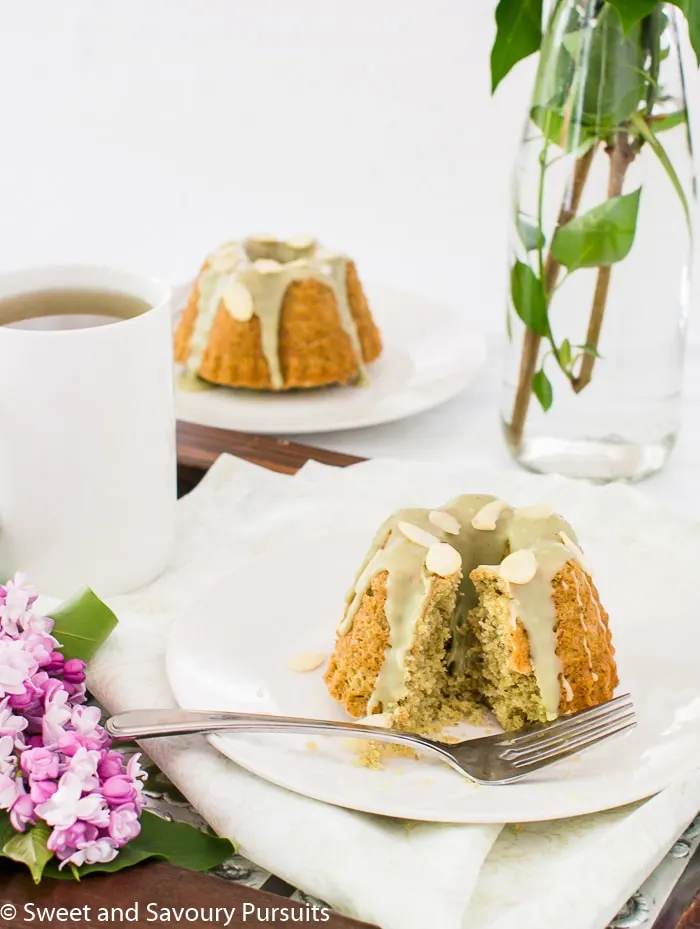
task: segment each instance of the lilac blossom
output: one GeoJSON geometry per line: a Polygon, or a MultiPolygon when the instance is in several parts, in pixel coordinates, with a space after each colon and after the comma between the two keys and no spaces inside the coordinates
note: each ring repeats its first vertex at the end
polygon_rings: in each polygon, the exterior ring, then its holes
{"type": "Polygon", "coordinates": [[[53,620],[35,612],[36,596],[20,574],[0,587],[0,811],[8,815],[13,830],[23,832],[42,821],[51,828],[47,846],[63,867],[105,863],[114,859],[124,845],[139,835],[145,774],[136,755],[126,761],[122,754],[113,750],[98,708],[86,705],[85,664],[78,659],[64,660],[59,642],[52,636],[53,620]]]}

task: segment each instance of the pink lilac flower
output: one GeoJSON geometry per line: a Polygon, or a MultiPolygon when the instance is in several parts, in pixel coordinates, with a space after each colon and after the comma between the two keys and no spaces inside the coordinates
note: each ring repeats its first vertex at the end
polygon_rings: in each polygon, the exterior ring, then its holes
{"type": "Polygon", "coordinates": [[[10,736],[15,739],[27,728],[28,724],[27,720],[20,716],[13,713],[8,704],[9,700],[0,700],[0,736],[10,736]]]}
{"type": "Polygon", "coordinates": [[[100,709],[86,705],[85,663],[77,659],[65,660],[52,633],[53,621],[34,612],[36,597],[19,575],[0,588],[0,810],[8,812],[13,830],[23,832],[42,821],[51,827],[47,848],[56,855],[61,867],[111,861],[125,844],[141,833],[139,818],[144,807],[143,782],[146,775],[137,755],[126,761],[121,753],[111,750],[111,741],[101,724],[100,709]]]}
{"type": "Polygon", "coordinates": [[[19,639],[0,638],[0,700],[11,694],[22,694],[25,690],[24,683],[39,668],[32,653],[25,649],[23,640],[19,639]]]}
{"type": "Polygon", "coordinates": [[[30,780],[30,795],[34,803],[37,805],[46,803],[55,793],[58,788],[58,783],[54,780],[50,780],[36,781],[30,780]]]}
{"type": "Polygon", "coordinates": [[[0,775],[0,810],[9,811],[19,796],[18,778],[8,775],[0,775]]]}
{"type": "Polygon", "coordinates": [[[105,741],[105,732],[99,725],[101,714],[100,708],[88,706],[75,706],[70,717],[72,726],[81,744],[92,749],[101,748],[105,741]]]}
{"type": "Polygon", "coordinates": [[[99,832],[98,828],[85,822],[78,822],[68,827],[59,827],[54,829],[47,843],[48,849],[54,852],[59,859],[66,861],[77,850],[79,845],[96,841],[99,832]]]}
{"type": "Polygon", "coordinates": [[[114,859],[118,853],[118,848],[114,842],[108,837],[103,837],[91,842],[79,843],[78,849],[64,864],[71,863],[78,867],[84,864],[108,863],[114,859]]]}
{"type": "Polygon", "coordinates": [[[24,832],[28,826],[36,825],[35,804],[30,795],[26,793],[26,790],[21,780],[18,778],[18,791],[19,795],[10,809],[10,822],[14,829],[19,832],[24,832]]]}
{"type": "Polygon", "coordinates": [[[110,815],[109,830],[109,835],[120,847],[138,836],[141,832],[141,828],[139,820],[140,814],[140,810],[136,804],[126,804],[113,810],[110,815]]]}
{"type": "Polygon", "coordinates": [[[105,797],[98,793],[93,793],[83,796],[82,786],[79,778],[74,774],[67,772],[60,779],[58,789],[48,801],[37,808],[37,814],[50,825],[65,827],[72,826],[79,820],[86,822],[99,827],[105,827],[109,821],[109,813],[106,806],[105,797]]]}
{"type": "Polygon", "coordinates": [[[68,763],[68,770],[80,780],[81,786],[83,792],[90,792],[100,786],[100,780],[97,774],[97,770],[100,760],[100,751],[90,750],[84,747],[79,747],[68,763]]]}
{"type": "Polygon", "coordinates": [[[20,762],[23,773],[31,779],[39,780],[56,779],[59,774],[59,757],[57,753],[46,748],[31,748],[24,751],[21,756],[20,762]]]}
{"type": "Polygon", "coordinates": [[[0,737],[0,775],[9,775],[13,774],[17,761],[15,753],[15,748],[14,739],[9,735],[0,737]]]}
{"type": "Polygon", "coordinates": [[[123,757],[120,753],[113,751],[105,751],[102,755],[98,767],[98,772],[101,778],[106,780],[111,777],[123,774],[125,770],[123,757]]]}

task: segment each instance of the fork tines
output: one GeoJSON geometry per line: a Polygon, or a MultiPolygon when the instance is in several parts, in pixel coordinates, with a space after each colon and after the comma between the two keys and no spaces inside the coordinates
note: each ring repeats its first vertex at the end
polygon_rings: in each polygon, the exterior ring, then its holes
{"type": "Polygon", "coordinates": [[[517,768],[539,767],[582,750],[635,726],[636,722],[633,704],[629,694],[624,694],[601,705],[560,718],[555,722],[498,739],[498,743],[504,750],[499,753],[500,757],[517,768]]]}

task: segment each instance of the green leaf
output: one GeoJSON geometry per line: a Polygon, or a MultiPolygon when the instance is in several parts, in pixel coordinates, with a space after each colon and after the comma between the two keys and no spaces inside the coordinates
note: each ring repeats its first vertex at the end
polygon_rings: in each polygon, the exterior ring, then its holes
{"type": "Polygon", "coordinates": [[[531,109],[530,118],[538,127],[548,141],[556,145],[568,154],[574,154],[578,158],[582,157],[598,140],[596,135],[590,132],[576,120],[565,120],[563,112],[541,106],[536,106],[531,109]]]}
{"type": "Polygon", "coordinates": [[[542,40],[542,16],[543,0],[500,0],[496,10],[496,21],[497,31],[491,54],[492,94],[507,74],[519,61],[539,51],[542,40]]]}
{"type": "Polygon", "coordinates": [[[40,821],[37,825],[31,828],[24,833],[16,833],[2,846],[2,854],[6,857],[26,865],[29,869],[35,884],[39,884],[47,864],[53,856],[53,852],[47,850],[47,842],[52,830],[46,823],[40,821]]]}
{"type": "Polygon", "coordinates": [[[608,266],[622,260],[630,253],[635,237],[641,188],[629,194],[611,198],[588,212],[573,219],[565,225],[558,228],[552,240],[551,252],[554,259],[571,271],[581,268],[608,266]]]}
{"type": "MultiPolygon", "coordinates": [[[[159,859],[167,861],[177,867],[202,872],[212,869],[234,855],[235,847],[230,841],[201,831],[190,824],[170,822],[146,810],[141,816],[141,834],[125,846],[114,860],[108,863],[89,865],[80,868],[80,877],[99,872],[113,873],[135,865],[148,859],[159,859]]],[[[46,868],[46,877],[69,879],[73,876],[66,869],[59,871],[55,861],[46,868]]]]}
{"type": "Polygon", "coordinates": [[[553,392],[551,384],[544,371],[540,370],[533,375],[532,384],[532,389],[542,408],[546,412],[551,408],[553,401],[553,392]]]}
{"type": "Polygon", "coordinates": [[[627,34],[647,16],[651,14],[656,8],[659,0],[607,0],[616,9],[621,21],[624,33],[627,34]]]}
{"type": "Polygon", "coordinates": [[[583,354],[588,354],[592,355],[596,358],[601,358],[603,357],[595,346],[586,344],[582,344],[574,346],[578,349],[580,349],[583,354]]]}
{"type": "Polygon", "coordinates": [[[17,834],[13,827],[12,828],[8,812],[0,811],[0,858],[2,855],[2,850],[7,842],[14,836],[17,834]]]}
{"type": "Polygon", "coordinates": [[[571,344],[568,339],[564,339],[564,340],[559,347],[558,354],[559,361],[562,367],[566,369],[571,363],[572,357],[571,344]]]}
{"type": "Polygon", "coordinates": [[[77,658],[86,662],[90,660],[116,627],[118,623],[116,616],[89,588],[85,588],[74,597],[59,606],[50,614],[55,623],[53,634],[63,646],[63,653],[67,659],[77,658]]]}
{"type": "Polygon", "coordinates": [[[676,171],[663,146],[656,136],[650,125],[644,120],[640,114],[635,114],[631,121],[641,137],[650,145],[666,172],[680,200],[688,228],[692,231],[692,219],[687,197],[676,171]]]}
{"type": "Polygon", "coordinates": [[[540,229],[534,224],[523,218],[522,214],[518,214],[516,221],[516,227],[520,238],[527,251],[531,251],[544,246],[545,242],[545,237],[540,229]]]}
{"type": "Polygon", "coordinates": [[[619,16],[611,6],[604,5],[597,17],[592,29],[585,28],[564,38],[564,44],[578,66],[578,79],[571,92],[582,121],[598,135],[605,135],[629,118],[646,96],[646,79],[644,69],[644,51],[639,23],[625,36],[619,16]]]}
{"type": "Polygon", "coordinates": [[[698,64],[700,67],[700,5],[697,0],[671,0],[669,1],[680,9],[684,14],[688,24],[689,35],[692,46],[695,52],[698,64]]]}
{"type": "Polygon", "coordinates": [[[659,132],[668,131],[687,122],[687,110],[680,110],[667,114],[662,114],[653,117],[653,131],[658,134],[659,132]]]}
{"type": "Polygon", "coordinates": [[[548,330],[547,303],[542,283],[529,265],[517,260],[511,272],[511,295],[514,309],[527,328],[542,336],[547,336],[548,330]]]}

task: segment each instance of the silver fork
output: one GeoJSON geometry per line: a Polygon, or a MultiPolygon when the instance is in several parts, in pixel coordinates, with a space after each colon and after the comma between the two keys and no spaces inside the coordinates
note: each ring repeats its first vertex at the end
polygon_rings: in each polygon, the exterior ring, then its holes
{"type": "Polygon", "coordinates": [[[631,729],[637,724],[630,695],[625,694],[598,706],[562,717],[551,723],[531,726],[512,732],[450,744],[439,742],[413,734],[371,726],[370,721],[365,724],[228,712],[209,713],[180,710],[136,710],[115,715],[106,721],[106,730],[115,739],[133,739],[229,731],[242,732],[290,732],[304,734],[341,734],[411,747],[437,757],[463,775],[480,784],[502,785],[515,782],[534,772],[631,729]]]}

